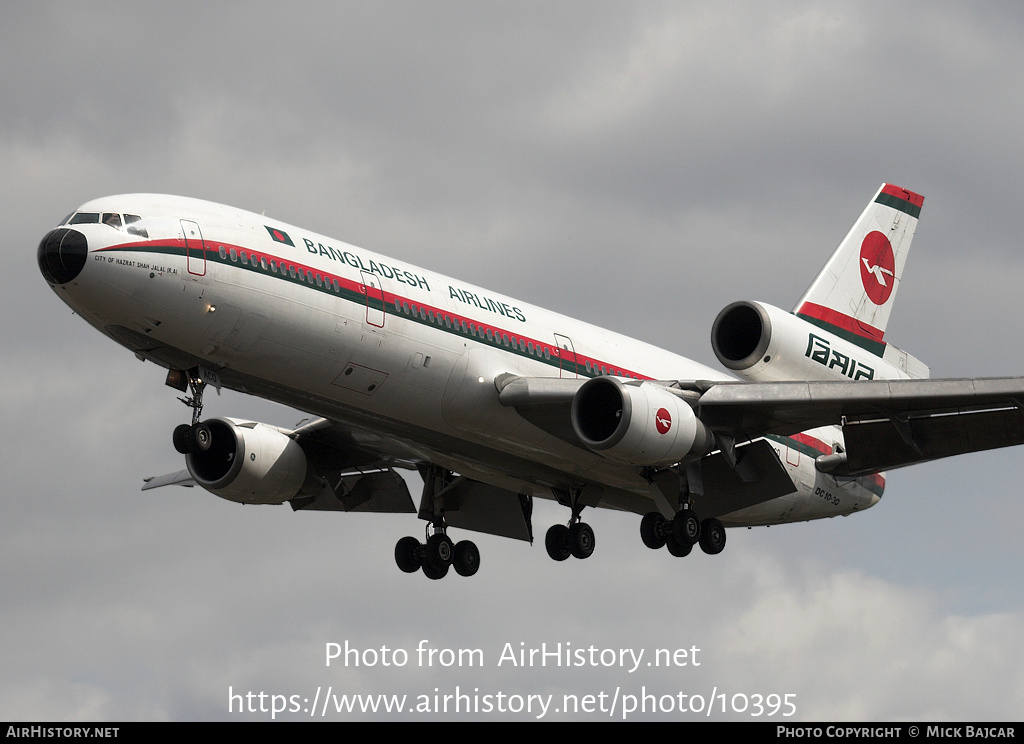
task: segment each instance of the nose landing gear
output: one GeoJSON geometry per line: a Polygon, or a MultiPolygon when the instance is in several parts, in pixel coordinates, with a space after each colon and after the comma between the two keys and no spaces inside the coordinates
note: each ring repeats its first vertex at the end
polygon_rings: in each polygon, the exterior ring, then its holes
{"type": "Polygon", "coordinates": [[[188,388],[191,393],[190,397],[179,397],[180,401],[192,409],[192,423],[179,425],[173,430],[172,439],[174,447],[179,453],[186,455],[198,451],[208,451],[212,444],[212,433],[208,426],[200,421],[203,405],[203,393],[210,379],[219,390],[219,384],[216,374],[199,367],[188,371],[172,370],[168,373],[166,384],[184,392],[188,388]]]}

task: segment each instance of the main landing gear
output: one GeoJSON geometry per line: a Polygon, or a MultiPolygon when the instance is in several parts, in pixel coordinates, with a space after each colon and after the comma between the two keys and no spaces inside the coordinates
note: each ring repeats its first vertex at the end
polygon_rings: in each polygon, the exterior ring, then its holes
{"type": "Polygon", "coordinates": [[[567,525],[557,524],[549,528],[545,537],[545,547],[549,557],[556,561],[563,561],[572,556],[582,560],[588,558],[593,554],[596,544],[594,531],[589,525],[581,521],[580,514],[585,505],[580,502],[580,491],[576,490],[569,504],[572,511],[572,515],[567,525]]]}
{"type": "Polygon", "coordinates": [[[724,548],[726,541],[725,528],[719,520],[711,518],[700,521],[692,509],[686,509],[676,513],[670,521],[657,512],[650,512],[642,518],[640,530],[642,540],[647,547],[655,550],[665,547],[673,556],[683,557],[689,554],[695,544],[699,544],[702,550],[709,555],[719,554],[724,548]]]}
{"type": "Polygon", "coordinates": [[[401,571],[408,573],[413,573],[422,568],[424,575],[433,580],[440,579],[447,575],[451,566],[461,576],[472,576],[478,571],[480,563],[480,553],[475,543],[467,540],[455,543],[442,531],[435,531],[427,537],[426,543],[421,543],[414,537],[409,536],[401,538],[395,546],[395,561],[401,571]]]}
{"type": "Polygon", "coordinates": [[[595,546],[595,535],[593,529],[587,524],[579,521],[567,525],[557,524],[550,527],[545,536],[545,546],[548,554],[553,560],[564,561],[571,556],[581,559],[586,559],[593,554],[595,546]]]}
{"type": "Polygon", "coordinates": [[[455,543],[446,535],[447,525],[444,514],[444,496],[453,483],[453,473],[433,465],[421,469],[424,485],[420,508],[420,517],[428,521],[426,543],[421,543],[414,537],[405,537],[399,540],[395,547],[395,561],[401,571],[411,574],[421,569],[429,579],[436,580],[445,577],[452,566],[460,576],[473,576],[480,568],[480,553],[475,543],[467,540],[455,543]]]}

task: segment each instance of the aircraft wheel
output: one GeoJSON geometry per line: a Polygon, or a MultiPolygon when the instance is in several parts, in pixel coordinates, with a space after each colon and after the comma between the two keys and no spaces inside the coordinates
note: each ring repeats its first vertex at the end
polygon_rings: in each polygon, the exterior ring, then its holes
{"type": "Polygon", "coordinates": [[[208,451],[212,445],[212,432],[206,423],[197,423],[192,427],[193,433],[193,440],[197,451],[208,451]]]}
{"type": "Polygon", "coordinates": [[[700,547],[706,554],[713,555],[720,553],[724,549],[726,542],[726,532],[724,527],[720,521],[713,518],[709,518],[702,523],[699,541],[700,547]]]}
{"type": "Polygon", "coordinates": [[[570,529],[570,547],[572,555],[579,559],[585,559],[589,557],[593,554],[595,547],[595,535],[593,530],[587,523],[579,522],[572,525],[570,529]]]}
{"type": "Polygon", "coordinates": [[[428,563],[438,569],[443,567],[447,573],[447,569],[451,564],[453,559],[454,547],[453,543],[447,535],[441,532],[432,534],[427,541],[423,563],[425,567],[428,563]]]}
{"type": "Polygon", "coordinates": [[[684,557],[690,554],[694,544],[687,542],[681,542],[672,534],[667,536],[665,545],[671,555],[678,557],[684,557]]]}
{"type": "Polygon", "coordinates": [[[478,571],[480,564],[480,553],[475,543],[464,539],[455,545],[453,557],[453,567],[458,574],[466,577],[474,575],[478,571]]]}
{"type": "Polygon", "coordinates": [[[554,561],[564,561],[572,554],[569,528],[564,525],[556,524],[549,528],[545,537],[545,546],[548,554],[554,561]]]}
{"type": "Polygon", "coordinates": [[[174,428],[172,439],[175,450],[181,454],[186,455],[196,451],[196,445],[193,427],[187,424],[182,424],[174,428]]]}
{"type": "Polygon", "coordinates": [[[445,565],[439,568],[425,561],[422,566],[422,571],[426,577],[432,580],[438,580],[444,578],[447,574],[449,570],[449,566],[445,565]]]}
{"type": "Polygon", "coordinates": [[[687,543],[691,546],[699,541],[700,535],[700,522],[695,512],[691,508],[683,511],[677,512],[673,519],[673,534],[679,543],[687,543]]]}
{"type": "Polygon", "coordinates": [[[643,542],[648,548],[656,550],[662,548],[666,543],[667,531],[667,521],[659,512],[648,512],[642,519],[640,529],[641,538],[643,542]]]}
{"type": "Polygon", "coordinates": [[[420,569],[422,562],[422,546],[415,537],[408,536],[402,538],[396,543],[395,550],[395,561],[401,571],[408,573],[413,573],[420,569]]]}

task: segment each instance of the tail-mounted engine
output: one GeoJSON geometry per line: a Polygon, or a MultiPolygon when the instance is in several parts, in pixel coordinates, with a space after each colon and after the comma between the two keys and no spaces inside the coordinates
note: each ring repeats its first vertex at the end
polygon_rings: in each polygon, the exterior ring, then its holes
{"type": "Polygon", "coordinates": [[[631,465],[664,466],[675,464],[690,454],[701,454],[714,448],[713,436],[703,425],[686,402],[664,388],[651,383],[625,384],[617,378],[605,376],[587,381],[574,396],[571,409],[571,422],[576,435],[588,447],[608,457],[631,465]]]}
{"type": "Polygon", "coordinates": [[[743,301],[730,304],[717,316],[712,329],[712,347],[720,362],[741,377],[754,381],[811,380],[849,380],[894,379],[928,376],[928,368],[909,354],[891,345],[879,343],[881,356],[796,316],[765,303],[743,301]]]}
{"type": "Polygon", "coordinates": [[[197,449],[186,456],[186,466],[196,483],[222,498],[244,504],[281,504],[302,492],[307,479],[307,459],[301,447],[278,429],[261,423],[241,422],[230,419],[211,419],[204,422],[210,432],[209,448],[204,450],[197,449]]]}

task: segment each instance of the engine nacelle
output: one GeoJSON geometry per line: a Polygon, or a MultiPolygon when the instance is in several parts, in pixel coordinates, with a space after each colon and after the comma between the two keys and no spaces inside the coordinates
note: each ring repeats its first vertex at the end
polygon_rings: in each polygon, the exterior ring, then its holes
{"type": "Polygon", "coordinates": [[[631,465],[652,466],[667,466],[677,463],[689,454],[707,452],[714,447],[713,438],[686,402],[662,387],[646,382],[639,385],[625,384],[616,377],[603,376],[587,381],[574,396],[571,409],[571,421],[576,435],[588,447],[608,457],[631,465]]]}
{"type": "Polygon", "coordinates": [[[888,344],[882,344],[885,353],[880,357],[853,343],[788,312],[764,303],[742,301],[730,304],[719,313],[712,328],[712,347],[720,362],[741,377],[755,381],[782,381],[895,379],[928,376],[928,368],[908,354],[888,344]]]}
{"type": "Polygon", "coordinates": [[[193,478],[200,486],[225,499],[244,504],[279,504],[298,495],[303,489],[307,475],[307,459],[300,446],[280,430],[261,423],[242,422],[230,419],[211,419],[204,422],[210,429],[212,436],[210,449],[203,451],[196,451],[186,455],[186,465],[193,478]]]}

